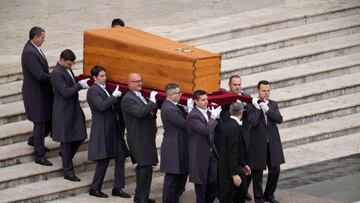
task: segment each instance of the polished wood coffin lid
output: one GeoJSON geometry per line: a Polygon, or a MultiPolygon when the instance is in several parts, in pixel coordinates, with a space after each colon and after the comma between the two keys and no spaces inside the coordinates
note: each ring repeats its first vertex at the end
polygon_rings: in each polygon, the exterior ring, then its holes
{"type": "Polygon", "coordinates": [[[192,93],[194,90],[201,89],[211,93],[219,90],[220,84],[220,79],[221,59],[220,55],[216,54],[174,41],[135,29],[128,27],[116,28],[90,30],[84,32],[84,63],[83,74],[90,75],[91,68],[95,65],[100,65],[106,68],[108,80],[119,83],[126,83],[128,74],[134,72],[139,73],[144,81],[142,86],[149,88],[163,90],[166,84],[172,82],[178,83],[182,91],[192,93]]]}

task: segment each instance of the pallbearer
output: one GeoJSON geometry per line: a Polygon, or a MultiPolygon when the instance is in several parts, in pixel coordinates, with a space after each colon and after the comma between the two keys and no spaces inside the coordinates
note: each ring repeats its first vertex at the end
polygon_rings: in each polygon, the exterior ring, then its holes
{"type": "Polygon", "coordinates": [[[96,66],[91,69],[91,75],[95,82],[93,86],[87,91],[87,100],[92,113],[92,122],[89,146],[88,157],[89,159],[97,162],[96,168],[89,194],[93,196],[104,198],[109,196],[101,191],[103,181],[110,159],[115,159],[115,180],[112,195],[127,198],[132,197],[123,190],[125,185],[124,181],[125,159],[128,153],[123,134],[118,124],[116,113],[114,106],[121,94],[117,87],[114,92],[110,93],[105,89],[106,76],[106,72],[104,68],[100,66],[96,66]]]}

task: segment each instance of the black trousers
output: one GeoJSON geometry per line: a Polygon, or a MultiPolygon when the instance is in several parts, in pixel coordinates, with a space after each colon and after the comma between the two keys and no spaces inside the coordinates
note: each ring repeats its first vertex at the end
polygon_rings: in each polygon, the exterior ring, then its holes
{"type": "Polygon", "coordinates": [[[153,169],[152,165],[148,165],[142,166],[137,165],[136,170],[136,181],[135,198],[137,203],[141,202],[147,202],[149,198],[150,190],[151,186],[153,169]]]}
{"type": "Polygon", "coordinates": [[[185,187],[187,180],[188,174],[176,174],[166,173],[164,178],[163,189],[163,193],[162,202],[165,203],[177,203],[179,202],[179,198],[182,193],[185,189],[185,187]]]}
{"type": "Polygon", "coordinates": [[[211,155],[209,161],[208,174],[207,179],[207,183],[205,184],[195,184],[196,200],[197,203],[212,203],[218,195],[218,191],[217,170],[218,162],[215,153],[211,153],[211,155]]]}
{"type": "Polygon", "coordinates": [[[51,131],[51,121],[47,121],[49,122],[34,122],[33,133],[33,135],[28,138],[28,144],[34,146],[34,153],[36,158],[46,157],[45,156],[45,146],[44,142],[45,138],[51,131]]]}
{"type": "Polygon", "coordinates": [[[241,175],[242,182],[239,187],[236,187],[233,183],[233,189],[231,195],[230,195],[225,199],[221,200],[220,203],[245,203],[246,199],[247,190],[248,188],[248,184],[246,181],[247,178],[245,176],[241,175]]]}
{"type": "Polygon", "coordinates": [[[83,142],[83,140],[78,140],[80,141],[76,141],[70,142],[60,143],[60,148],[62,159],[62,161],[64,176],[68,176],[74,174],[73,163],[73,159],[76,153],[80,146],[83,142]]]}
{"type": "Polygon", "coordinates": [[[274,195],[277,185],[280,173],[280,166],[271,166],[271,158],[269,150],[269,146],[268,144],[267,153],[267,157],[268,177],[264,193],[262,188],[263,176],[263,170],[252,170],[253,187],[255,202],[263,202],[263,199],[273,199],[274,195]]]}
{"type": "MultiPolygon", "coordinates": [[[[97,160],[97,163],[93,179],[91,186],[92,189],[97,191],[101,190],[103,182],[106,172],[108,166],[111,159],[110,157],[109,159],[105,159],[97,160]]],[[[115,160],[115,170],[114,174],[115,178],[114,184],[114,188],[124,188],[125,184],[125,158],[123,157],[117,157],[115,160]]]]}

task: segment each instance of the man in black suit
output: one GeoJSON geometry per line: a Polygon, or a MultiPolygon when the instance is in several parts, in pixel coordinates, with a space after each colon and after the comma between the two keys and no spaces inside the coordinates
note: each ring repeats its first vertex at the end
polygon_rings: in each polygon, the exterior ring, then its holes
{"type": "Polygon", "coordinates": [[[45,137],[51,130],[51,118],[53,99],[53,93],[50,81],[50,77],[48,63],[45,56],[40,48],[45,39],[45,30],[39,27],[33,27],[29,33],[29,40],[24,47],[21,58],[23,77],[22,95],[27,118],[34,124],[33,135],[28,140],[28,145],[34,146],[35,162],[41,165],[52,166],[53,164],[45,158],[45,153],[46,149],[44,143],[45,137]]]}
{"type": "Polygon", "coordinates": [[[128,82],[129,90],[123,97],[121,103],[121,107],[124,118],[127,131],[127,141],[129,148],[131,157],[134,164],[137,163],[136,172],[136,185],[134,201],[143,203],[144,202],[155,202],[155,200],[149,198],[150,189],[151,185],[153,168],[152,167],[158,163],[158,159],[156,145],[155,141],[157,129],[156,122],[156,115],[157,109],[155,97],[157,93],[155,90],[150,93],[150,101],[144,98],[141,93],[143,80],[139,74],[135,73],[130,73],[128,77],[128,82]]]}
{"type": "MultiPolygon", "coordinates": [[[[229,92],[243,96],[250,96],[249,94],[245,93],[242,89],[242,81],[240,76],[238,75],[232,75],[229,79],[228,85],[229,87],[229,92]]],[[[246,151],[248,151],[249,150],[250,132],[251,127],[248,121],[247,116],[247,103],[243,102],[244,106],[244,110],[243,114],[242,119],[243,137],[244,135],[245,141],[246,151]]],[[[228,121],[230,118],[229,107],[223,107],[220,117],[222,121],[221,123],[228,121]]],[[[216,129],[217,133],[216,138],[215,143],[216,141],[216,146],[220,145],[224,144],[220,144],[221,132],[219,132],[218,128],[216,129]]],[[[249,187],[251,180],[251,176],[249,175],[250,176],[245,176],[247,185],[247,189],[249,187]]],[[[251,195],[247,192],[246,196],[246,200],[251,201],[252,199],[251,195]]]]}
{"type": "Polygon", "coordinates": [[[272,203],[278,203],[274,196],[280,172],[280,165],[285,162],[281,141],[277,125],[278,124],[282,123],[283,119],[278,107],[278,104],[274,101],[269,99],[271,87],[270,82],[263,80],[258,82],[257,88],[258,90],[258,98],[254,97],[252,103],[254,105],[249,105],[248,114],[248,119],[252,127],[251,134],[249,152],[249,164],[252,170],[251,174],[252,174],[255,203],[262,203],[265,201],[272,203]],[[268,177],[264,193],[262,188],[263,172],[266,168],[268,167],[268,177]]]}
{"type": "Polygon", "coordinates": [[[102,198],[106,198],[109,196],[101,191],[102,186],[105,175],[110,159],[115,159],[115,175],[114,186],[111,195],[126,198],[132,197],[123,190],[125,183],[125,178],[124,174],[125,170],[125,159],[128,154],[128,150],[124,140],[124,136],[118,124],[116,113],[114,106],[121,94],[117,87],[111,95],[105,88],[106,86],[106,72],[104,68],[100,66],[96,66],[91,69],[91,75],[94,80],[94,85],[87,91],[87,100],[91,110],[92,116],[92,121],[88,153],[88,159],[98,162],[97,163],[94,176],[89,192],[90,195],[102,198]]]}
{"type": "Polygon", "coordinates": [[[71,67],[74,65],[76,57],[74,53],[71,50],[67,49],[60,54],[60,59],[51,74],[51,83],[53,87],[54,95],[54,102],[52,116],[52,139],[57,142],[60,142],[60,150],[62,159],[64,178],[71,181],[80,181],[80,179],[74,174],[73,163],[72,159],[83,141],[86,139],[87,135],[85,121],[85,117],[79,102],[79,96],[78,91],[89,88],[87,84],[87,78],[76,83],[71,67]]]}
{"type": "MultiPolygon", "coordinates": [[[[179,86],[174,83],[170,83],[165,86],[166,99],[163,103],[161,109],[161,117],[164,129],[164,135],[161,147],[160,171],[165,173],[163,188],[163,203],[174,203],[179,202],[179,198],[185,188],[188,174],[188,138],[186,126],[186,119],[188,112],[180,105],[177,103],[180,101],[181,93],[179,86]]],[[[192,99],[188,99],[188,111],[192,111],[193,103],[192,99]]]]}
{"type": "Polygon", "coordinates": [[[245,177],[246,176],[250,175],[251,171],[250,167],[247,164],[247,159],[243,123],[242,118],[244,105],[240,102],[236,102],[230,105],[230,117],[221,127],[221,139],[223,140],[222,144],[219,148],[219,197],[221,203],[229,203],[233,202],[238,203],[244,203],[246,199],[247,189],[247,185],[245,177]]]}
{"type": "Polygon", "coordinates": [[[217,174],[218,154],[214,142],[214,130],[217,124],[217,119],[220,115],[221,107],[214,109],[213,107],[211,113],[207,109],[208,104],[207,93],[202,90],[198,90],[193,93],[193,98],[196,105],[189,114],[186,120],[186,122],[189,138],[189,180],[195,184],[196,198],[196,203],[210,203],[214,201],[217,196],[217,174]]]}

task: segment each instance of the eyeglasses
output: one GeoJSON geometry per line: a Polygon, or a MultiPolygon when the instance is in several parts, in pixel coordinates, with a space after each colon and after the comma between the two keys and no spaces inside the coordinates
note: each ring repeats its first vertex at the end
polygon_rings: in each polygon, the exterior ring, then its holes
{"type": "Polygon", "coordinates": [[[177,94],[181,95],[182,94],[179,90],[179,92],[173,92],[173,94],[177,94]]]}
{"type": "Polygon", "coordinates": [[[129,82],[136,83],[142,83],[144,81],[142,80],[134,80],[136,81],[131,81],[129,82]]]}

